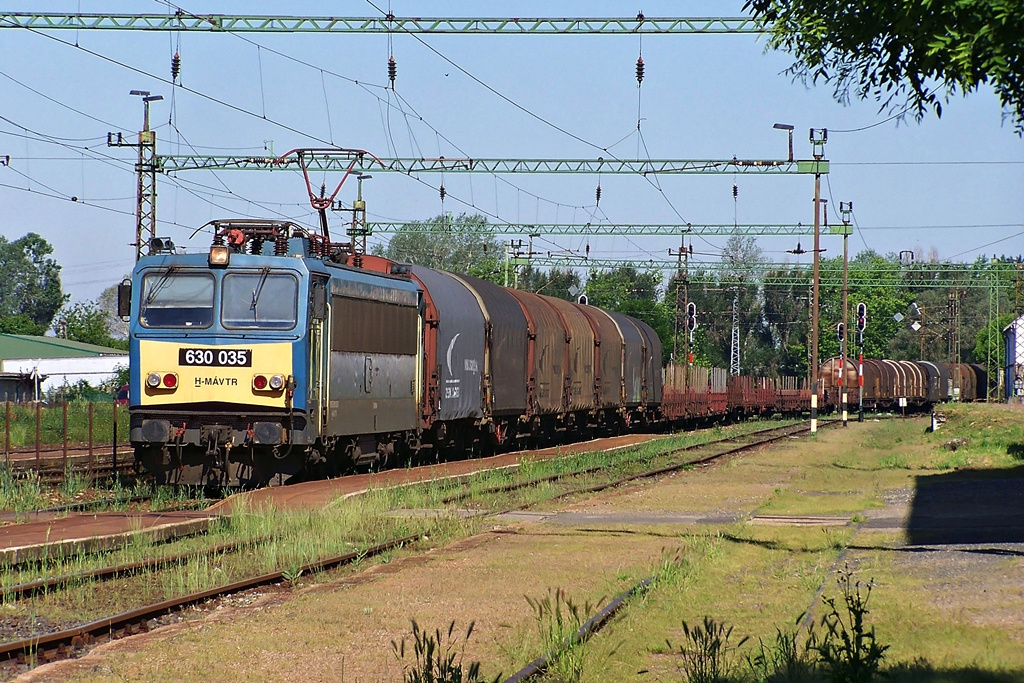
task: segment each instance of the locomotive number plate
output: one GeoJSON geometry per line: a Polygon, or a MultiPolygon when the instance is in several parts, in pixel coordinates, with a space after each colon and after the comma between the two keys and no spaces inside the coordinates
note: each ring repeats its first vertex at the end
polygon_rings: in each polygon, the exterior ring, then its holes
{"type": "Polygon", "coordinates": [[[180,348],[179,353],[179,366],[227,367],[252,367],[252,353],[250,349],[238,349],[220,348],[216,349],[204,348],[180,348]]]}

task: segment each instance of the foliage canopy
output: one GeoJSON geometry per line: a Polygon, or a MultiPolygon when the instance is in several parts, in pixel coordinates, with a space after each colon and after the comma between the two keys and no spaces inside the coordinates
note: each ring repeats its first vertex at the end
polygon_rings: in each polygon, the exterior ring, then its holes
{"type": "Polygon", "coordinates": [[[1024,131],[1024,8],[1019,0],[979,0],[911,1],[863,0],[848,2],[837,0],[748,0],[743,8],[770,25],[769,47],[793,54],[797,59],[788,72],[804,82],[830,82],[836,99],[846,104],[852,90],[858,98],[879,100],[882,110],[912,109],[919,121],[930,108],[941,117],[942,103],[958,92],[965,94],[991,83],[1020,136],[1024,131]]]}
{"type": "Polygon", "coordinates": [[[61,267],[49,256],[54,250],[44,238],[35,233],[29,233],[13,242],[0,235],[0,289],[0,333],[35,335],[42,335],[50,326],[56,314],[68,298],[62,292],[59,272],[61,267]]]}

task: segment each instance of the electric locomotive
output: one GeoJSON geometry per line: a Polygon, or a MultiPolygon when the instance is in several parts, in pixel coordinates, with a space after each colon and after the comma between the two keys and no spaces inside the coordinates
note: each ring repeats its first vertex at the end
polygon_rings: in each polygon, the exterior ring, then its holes
{"type": "Polygon", "coordinates": [[[323,466],[331,473],[327,454],[339,450],[352,462],[376,460],[414,448],[421,374],[421,291],[406,277],[371,272],[331,262],[330,242],[291,222],[255,220],[212,221],[215,237],[209,253],[181,254],[159,239],[134,268],[130,287],[122,286],[120,304],[123,314],[130,307],[130,436],[140,468],[154,475],[159,483],[262,486],[274,479],[323,466]]]}

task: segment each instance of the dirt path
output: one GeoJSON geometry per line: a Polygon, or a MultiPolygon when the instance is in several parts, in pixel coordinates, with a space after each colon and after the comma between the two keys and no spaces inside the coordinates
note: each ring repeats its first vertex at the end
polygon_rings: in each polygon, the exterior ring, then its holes
{"type": "Polygon", "coordinates": [[[543,597],[549,589],[562,588],[581,603],[611,597],[652,572],[669,551],[691,553],[696,569],[672,595],[652,595],[641,610],[615,622],[595,644],[596,656],[588,680],[679,680],[663,644],[667,636],[678,640],[678,621],[711,612],[755,630],[753,635],[774,636],[773,627],[816,605],[818,590],[834,585],[833,572],[841,561],[876,582],[872,616],[894,645],[890,655],[905,662],[924,655],[934,664],[953,669],[969,665],[1024,673],[1024,473],[1012,472],[1004,478],[927,475],[867,467],[863,449],[850,452],[845,443],[887,428],[867,423],[819,434],[815,441],[796,440],[713,467],[643,482],[560,509],[538,510],[494,519],[491,530],[421,555],[400,557],[347,578],[290,591],[286,589],[239,597],[203,618],[98,647],[82,659],[40,667],[21,680],[124,680],[183,681],[284,680],[364,682],[401,680],[401,666],[392,653],[391,642],[408,636],[411,618],[429,629],[446,627],[454,619],[456,635],[476,621],[464,659],[484,661],[484,674],[510,673],[539,653],[535,624],[524,596],[543,597]],[[976,650],[944,655],[933,633],[957,630],[976,650]],[[845,517],[856,524],[833,531],[824,520],[845,517]],[[748,523],[752,515],[779,522],[768,526],[748,523]],[[832,533],[850,545],[841,553],[832,533]],[[696,552],[693,539],[706,540],[696,552]]]}

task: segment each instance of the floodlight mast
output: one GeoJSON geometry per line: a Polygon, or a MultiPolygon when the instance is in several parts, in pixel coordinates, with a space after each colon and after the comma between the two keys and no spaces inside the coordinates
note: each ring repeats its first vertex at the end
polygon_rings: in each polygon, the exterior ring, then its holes
{"type": "Polygon", "coordinates": [[[141,97],[144,105],[144,125],[138,136],[138,143],[125,143],[122,134],[108,133],[107,146],[116,146],[135,147],[138,151],[138,159],[136,167],[137,179],[137,195],[136,228],[134,245],[136,261],[142,257],[143,245],[150,244],[149,253],[153,253],[152,244],[156,234],[156,179],[157,161],[155,132],[150,129],[150,103],[163,100],[162,95],[152,95],[148,90],[131,90],[129,95],[141,97]],[[148,233],[148,239],[144,239],[143,235],[148,233]]]}

